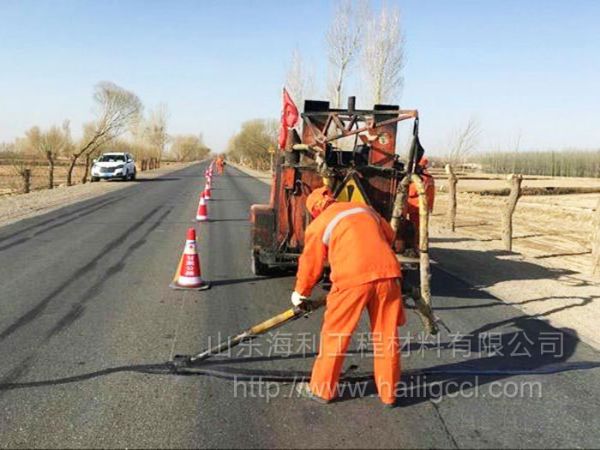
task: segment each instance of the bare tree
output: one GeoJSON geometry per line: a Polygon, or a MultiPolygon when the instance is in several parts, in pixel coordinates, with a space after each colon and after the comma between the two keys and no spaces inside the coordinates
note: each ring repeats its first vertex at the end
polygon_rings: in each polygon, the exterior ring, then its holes
{"type": "Polygon", "coordinates": [[[21,180],[21,193],[29,193],[31,189],[31,164],[29,161],[22,159],[15,159],[12,163],[13,171],[19,176],[21,180]]]}
{"type": "Polygon", "coordinates": [[[133,153],[140,164],[140,171],[155,167],[160,167],[160,163],[170,138],[167,132],[168,111],[166,105],[162,104],[150,111],[147,117],[142,117],[130,125],[130,133],[132,138],[129,151],[133,153]]]}
{"type": "Polygon", "coordinates": [[[512,174],[507,177],[510,187],[510,192],[506,202],[505,207],[502,213],[502,242],[503,240],[505,250],[511,252],[512,250],[513,224],[513,215],[515,211],[518,200],[522,193],[521,189],[522,175],[518,174],[512,174]]]}
{"type": "Polygon", "coordinates": [[[447,175],[448,189],[448,205],[447,216],[448,226],[452,232],[455,232],[456,224],[457,197],[456,192],[456,187],[458,180],[450,164],[446,164],[445,169],[447,175]]]}
{"type": "Polygon", "coordinates": [[[177,161],[193,161],[200,160],[207,157],[210,152],[210,150],[204,143],[202,134],[198,135],[180,135],[174,137],[171,147],[171,152],[177,161]]]}
{"type": "Polygon", "coordinates": [[[78,147],[72,152],[67,173],[67,185],[72,185],[72,173],[77,161],[82,155],[91,154],[102,145],[114,139],[124,133],[132,123],[139,119],[142,108],[142,104],[137,95],[111,82],[99,82],[95,89],[94,98],[97,109],[96,120],[84,128],[84,137],[78,147]]]}
{"type": "Polygon", "coordinates": [[[464,127],[457,129],[451,139],[451,144],[446,158],[451,165],[456,166],[464,163],[478,144],[481,132],[479,122],[474,118],[470,118],[464,127]]]}
{"type": "Polygon", "coordinates": [[[330,68],[329,88],[331,101],[334,107],[340,107],[341,103],[344,82],[348,71],[360,52],[364,28],[364,18],[367,12],[367,1],[360,1],[357,5],[351,0],[339,0],[335,3],[333,20],[327,33],[326,38],[328,57],[330,68]]]}
{"type": "Polygon", "coordinates": [[[27,140],[22,138],[17,138],[14,142],[4,143],[0,146],[3,152],[10,157],[13,172],[20,178],[20,184],[10,187],[18,189],[22,193],[26,193],[30,192],[31,184],[31,171],[33,151],[27,140]]]}
{"type": "Polygon", "coordinates": [[[278,126],[278,122],[273,120],[254,119],[243,123],[239,132],[230,139],[227,150],[228,155],[234,160],[247,162],[253,167],[257,169],[267,169],[270,167],[271,155],[270,148],[276,148],[277,142],[278,126]]]}
{"type": "Polygon", "coordinates": [[[362,55],[362,69],[371,100],[374,104],[389,103],[397,101],[404,83],[403,72],[405,56],[404,51],[405,41],[400,19],[400,10],[396,7],[389,8],[384,4],[379,12],[369,18],[366,25],[364,49],[362,55]]]}
{"type": "Polygon", "coordinates": [[[48,163],[48,189],[53,189],[54,185],[54,176],[55,158],[69,150],[71,143],[69,121],[64,121],[62,128],[55,126],[46,131],[42,131],[39,127],[35,126],[26,132],[26,137],[27,145],[34,151],[43,155],[46,159],[48,163]]]}
{"type": "Polygon", "coordinates": [[[302,109],[304,100],[313,94],[314,88],[314,76],[305,63],[299,50],[298,49],[294,49],[286,76],[285,85],[294,101],[299,108],[302,109]]]}
{"type": "Polygon", "coordinates": [[[148,117],[144,122],[144,134],[146,143],[150,148],[159,165],[165,151],[169,138],[167,131],[168,110],[165,104],[160,104],[155,110],[151,111],[148,117]]]}

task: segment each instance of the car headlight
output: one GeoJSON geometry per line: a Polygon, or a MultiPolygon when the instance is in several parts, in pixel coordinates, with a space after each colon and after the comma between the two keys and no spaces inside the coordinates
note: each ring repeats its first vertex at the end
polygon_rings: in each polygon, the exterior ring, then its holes
{"type": "Polygon", "coordinates": [[[124,164],[119,164],[121,165],[116,166],[116,169],[122,169],[124,168],[124,164]]]}

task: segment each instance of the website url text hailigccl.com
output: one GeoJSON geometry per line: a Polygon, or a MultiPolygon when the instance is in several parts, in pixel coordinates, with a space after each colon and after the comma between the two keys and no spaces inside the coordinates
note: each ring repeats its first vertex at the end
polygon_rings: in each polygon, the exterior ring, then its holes
{"type": "MultiPolygon", "coordinates": [[[[429,381],[425,375],[411,377],[398,383],[393,390],[401,404],[402,399],[427,400],[438,403],[448,399],[460,398],[465,399],[541,399],[543,395],[543,386],[541,381],[513,380],[498,380],[490,381],[483,377],[476,376],[466,380],[429,381]]],[[[233,398],[255,398],[262,399],[267,403],[278,398],[295,398],[300,397],[295,388],[303,379],[299,377],[297,381],[284,384],[280,382],[263,380],[260,376],[250,380],[234,379],[233,388],[233,398]]],[[[336,388],[336,398],[360,398],[376,394],[374,383],[370,381],[361,381],[357,382],[342,382],[336,388]]],[[[313,387],[314,394],[319,395],[319,387],[313,387]]]]}

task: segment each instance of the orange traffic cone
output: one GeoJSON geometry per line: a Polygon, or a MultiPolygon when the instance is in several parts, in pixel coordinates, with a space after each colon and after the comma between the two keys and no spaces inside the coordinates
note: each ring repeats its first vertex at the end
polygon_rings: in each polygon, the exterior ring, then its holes
{"type": "Polygon", "coordinates": [[[208,210],[205,197],[204,196],[204,191],[200,196],[200,197],[196,218],[196,220],[200,222],[203,221],[208,221],[208,210]]]}
{"type": "Polygon", "coordinates": [[[189,228],[187,232],[186,241],[183,253],[173,280],[169,287],[173,289],[182,290],[204,290],[210,288],[210,284],[202,280],[201,275],[201,269],[199,256],[197,250],[196,233],[194,228],[189,228]]]}
{"type": "Polygon", "coordinates": [[[211,188],[210,184],[206,184],[203,193],[204,198],[207,200],[211,200],[211,188]]]}

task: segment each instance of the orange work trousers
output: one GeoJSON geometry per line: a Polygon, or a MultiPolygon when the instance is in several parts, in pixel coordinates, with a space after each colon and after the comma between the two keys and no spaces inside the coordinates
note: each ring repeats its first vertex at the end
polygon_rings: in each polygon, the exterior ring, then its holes
{"type": "Polygon", "coordinates": [[[329,401],[337,396],[337,387],[345,356],[352,334],[357,326],[362,312],[366,306],[370,318],[374,359],[375,382],[380,399],[385,403],[394,403],[396,387],[400,377],[400,364],[398,326],[404,324],[405,320],[404,310],[401,298],[400,278],[378,280],[343,290],[337,290],[334,286],[327,298],[326,307],[321,333],[320,350],[314,364],[310,382],[310,390],[316,395],[329,401]]]}

